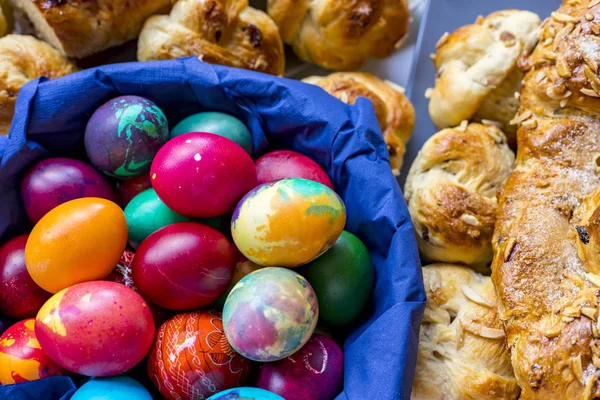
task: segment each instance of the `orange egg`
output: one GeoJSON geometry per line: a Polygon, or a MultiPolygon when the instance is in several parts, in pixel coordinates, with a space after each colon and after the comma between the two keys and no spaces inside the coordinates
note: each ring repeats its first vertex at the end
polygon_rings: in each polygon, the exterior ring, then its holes
{"type": "Polygon", "coordinates": [[[124,213],[116,203],[100,198],[81,198],[64,203],[47,213],[36,225],[29,236],[25,250],[25,260],[27,269],[35,283],[47,291],[54,293],[80,282],[103,279],[109,275],[118,263],[126,245],[127,237],[127,227],[124,213]]]}

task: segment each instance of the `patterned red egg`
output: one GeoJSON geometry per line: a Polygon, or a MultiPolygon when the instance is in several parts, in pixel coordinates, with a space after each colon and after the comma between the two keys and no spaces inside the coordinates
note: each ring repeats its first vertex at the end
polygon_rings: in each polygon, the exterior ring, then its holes
{"type": "Polygon", "coordinates": [[[33,280],[27,270],[24,257],[25,247],[28,237],[27,235],[23,235],[10,240],[0,247],[0,312],[12,317],[19,319],[35,316],[38,311],[46,301],[51,297],[51,293],[45,291],[38,286],[33,280]]]}
{"type": "Polygon", "coordinates": [[[224,235],[215,229],[199,223],[183,222],[166,226],[147,237],[139,246],[132,267],[134,281],[141,295],[150,302],[171,310],[188,310],[202,307],[215,302],[228,287],[232,279],[235,264],[232,246],[224,235]]]}
{"type": "Polygon", "coordinates": [[[152,344],[154,333],[154,322],[148,305],[140,295],[133,290],[121,284],[103,281],[91,281],[74,285],[59,292],[47,301],[37,315],[35,328],[37,337],[42,347],[51,359],[70,371],[89,376],[106,376],[117,375],[130,369],[142,360],[148,352],[152,344]]]}
{"type": "Polygon", "coordinates": [[[116,202],[116,197],[111,186],[102,175],[91,166],[81,161],[65,158],[49,158],[38,162],[26,171],[21,184],[21,194],[26,211],[33,224],[37,223],[44,215],[57,206],[72,200],[85,197],[97,197],[107,199],[116,202]]]}
{"type": "Polygon", "coordinates": [[[188,399],[202,399],[222,390],[243,385],[251,369],[251,361],[233,351],[224,335],[221,314],[216,311],[202,311],[177,315],[163,324],[157,332],[154,344],[151,350],[148,365],[148,374],[162,395],[171,400],[188,399]]]}
{"type": "Polygon", "coordinates": [[[5,331],[0,338],[0,384],[5,385],[36,380],[51,376],[60,375],[64,375],[68,372],[52,361],[42,349],[37,339],[34,331],[35,323],[35,319],[31,318],[18,322],[5,331]]]}
{"type": "Polygon", "coordinates": [[[329,337],[318,334],[314,334],[308,342],[297,352],[282,360],[262,365],[257,381],[257,387],[268,390],[281,396],[287,400],[332,400],[341,391],[343,380],[343,367],[344,361],[343,352],[339,345],[329,337]]]}
{"type": "Polygon", "coordinates": [[[212,217],[222,215],[233,210],[239,200],[250,190],[256,186],[256,167],[247,152],[234,142],[224,137],[208,133],[194,132],[174,137],[159,150],[152,164],[150,174],[153,187],[160,198],[168,207],[180,214],[190,217],[212,217]]]}
{"type": "Polygon", "coordinates": [[[315,181],[334,189],[331,180],[325,171],[314,161],[308,157],[296,152],[285,150],[278,150],[266,154],[256,161],[257,181],[258,185],[269,182],[289,178],[301,178],[315,181]]]}
{"type": "Polygon", "coordinates": [[[119,180],[116,185],[116,186],[120,194],[121,199],[123,207],[124,207],[138,194],[152,187],[149,173],[145,173],[141,175],[133,178],[119,180]]]}

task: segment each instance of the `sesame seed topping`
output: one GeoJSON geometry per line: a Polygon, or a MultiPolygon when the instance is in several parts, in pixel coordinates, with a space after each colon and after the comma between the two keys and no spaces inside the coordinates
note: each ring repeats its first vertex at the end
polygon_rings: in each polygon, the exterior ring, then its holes
{"type": "Polygon", "coordinates": [[[446,31],[438,41],[436,44],[436,48],[438,48],[442,46],[447,40],[449,36],[449,33],[447,32],[446,31]]]}
{"type": "Polygon", "coordinates": [[[551,16],[555,21],[559,22],[570,23],[568,22],[575,23],[579,22],[579,19],[575,17],[562,13],[557,12],[553,12],[552,11],[551,16]]]}

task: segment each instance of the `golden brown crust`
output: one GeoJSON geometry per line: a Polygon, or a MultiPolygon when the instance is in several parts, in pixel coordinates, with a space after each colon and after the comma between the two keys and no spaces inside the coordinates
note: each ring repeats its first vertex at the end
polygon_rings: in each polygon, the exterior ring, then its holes
{"type": "Polygon", "coordinates": [[[280,28],[284,42],[293,46],[295,53],[303,60],[317,64],[325,68],[337,70],[356,70],[370,57],[384,58],[393,52],[407,35],[409,24],[409,11],[406,0],[358,0],[354,1],[334,0],[313,1],[305,0],[268,0],[268,12],[280,28]]]}
{"type": "Polygon", "coordinates": [[[422,256],[427,260],[468,264],[483,272],[492,258],[491,239],[495,220],[496,204],[496,193],[505,181],[513,167],[514,155],[507,145],[505,135],[496,127],[473,123],[463,128],[446,129],[437,133],[426,142],[411,167],[406,183],[404,192],[422,256]]]}
{"type": "Polygon", "coordinates": [[[597,311],[600,281],[597,250],[597,210],[599,194],[595,191],[600,184],[598,161],[600,153],[600,79],[597,72],[600,59],[600,7],[598,0],[569,1],[541,26],[541,42],[525,64],[531,70],[525,75],[521,95],[521,108],[515,119],[519,124],[517,164],[499,196],[499,214],[493,241],[494,256],[492,277],[502,302],[501,315],[506,330],[516,376],[521,387],[523,399],[589,399],[600,396],[600,336],[597,311]]]}
{"type": "Polygon", "coordinates": [[[70,57],[82,58],[128,41],[137,37],[144,22],[149,16],[170,6],[170,0],[97,0],[93,1],[83,0],[14,0],[15,5],[24,12],[33,23],[40,37],[58,49],[64,54],[70,57]]]}
{"type": "Polygon", "coordinates": [[[354,72],[352,73],[334,73],[325,77],[312,76],[304,79],[305,82],[317,85],[344,102],[350,104],[354,104],[358,97],[364,97],[370,100],[374,107],[390,156],[390,164],[393,171],[398,175],[403,162],[403,157],[406,149],[405,145],[411,137],[415,122],[415,113],[411,102],[403,93],[401,88],[388,81],[384,81],[371,74],[354,72]]]}
{"type": "Polygon", "coordinates": [[[0,135],[8,134],[14,111],[15,102],[21,88],[29,81],[42,76],[52,79],[60,77],[76,71],[76,67],[58,51],[49,45],[30,36],[18,35],[7,35],[0,39],[0,135]]]}
{"type": "Polygon", "coordinates": [[[484,400],[507,399],[516,399],[519,394],[519,388],[513,374],[508,350],[497,310],[498,300],[491,279],[475,272],[466,267],[447,264],[433,264],[422,268],[427,298],[427,305],[421,325],[417,364],[411,399],[415,400],[470,399],[484,400]]]}
{"type": "Polygon", "coordinates": [[[248,6],[247,0],[180,0],[175,5],[170,15],[154,16],[148,19],[140,35],[138,46],[138,60],[142,61],[170,59],[187,56],[197,56],[205,62],[225,65],[278,75],[283,75],[285,64],[283,44],[277,27],[267,14],[248,6]]]}

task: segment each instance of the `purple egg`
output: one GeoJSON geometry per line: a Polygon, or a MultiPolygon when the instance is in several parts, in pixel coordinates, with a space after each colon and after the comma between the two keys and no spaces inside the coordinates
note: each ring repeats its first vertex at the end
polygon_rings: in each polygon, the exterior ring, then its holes
{"type": "Polygon", "coordinates": [[[332,400],[341,391],[343,380],[343,366],[344,362],[343,351],[335,341],[325,335],[314,334],[306,344],[297,352],[282,360],[262,365],[257,381],[256,387],[268,390],[281,396],[287,400],[332,400]]]}
{"type": "Polygon", "coordinates": [[[163,112],[156,104],[149,100],[138,96],[122,96],[110,100],[98,108],[91,117],[86,127],[84,141],[86,151],[93,165],[106,174],[120,178],[129,178],[140,175],[149,171],[152,160],[158,151],[169,139],[169,130],[167,120],[163,112]]]}
{"type": "Polygon", "coordinates": [[[48,212],[59,205],[75,199],[87,197],[98,197],[117,202],[117,197],[111,186],[102,175],[89,165],[77,160],[65,158],[50,158],[38,162],[27,170],[21,183],[21,195],[27,213],[32,222],[36,223],[48,212]]]}

